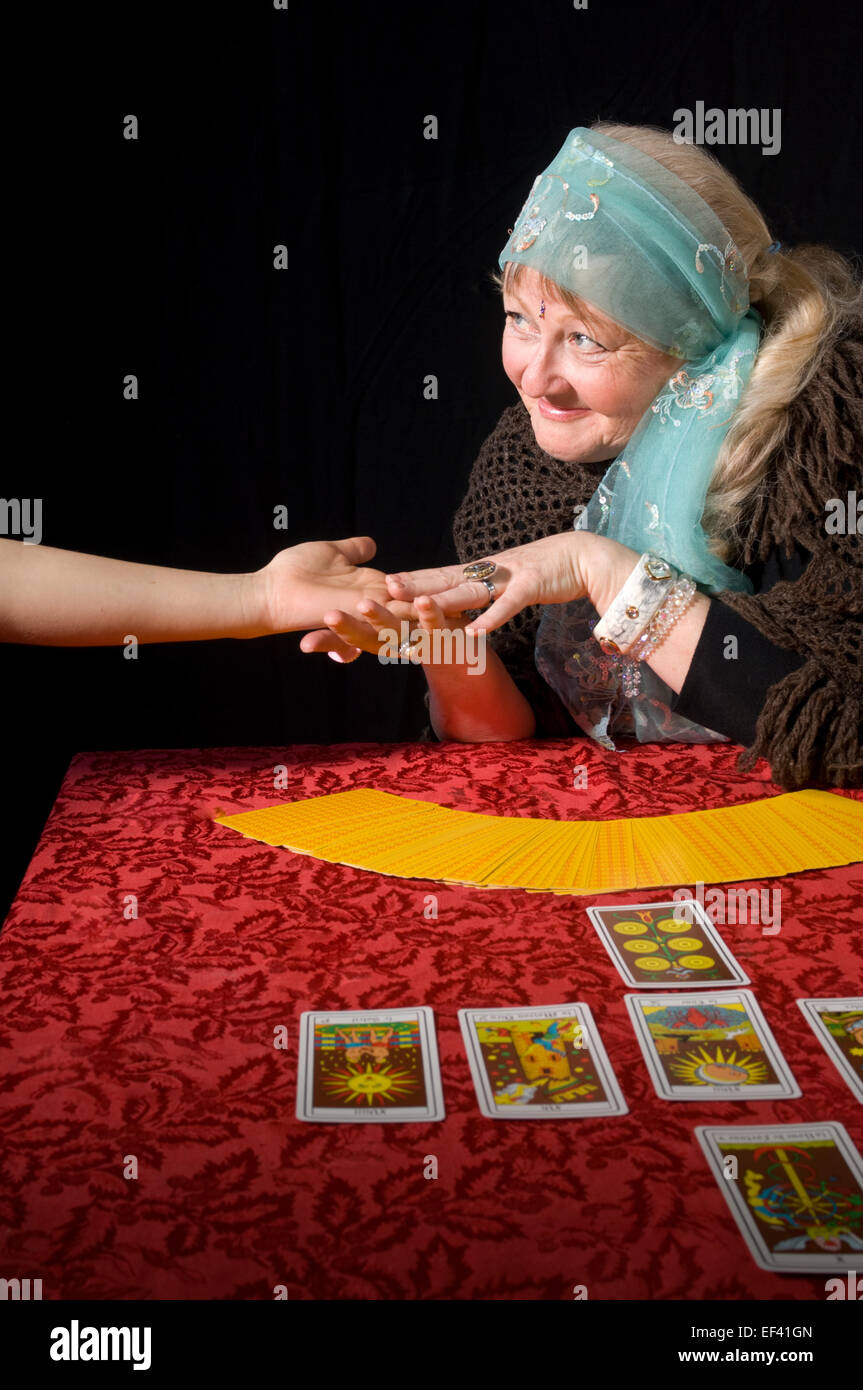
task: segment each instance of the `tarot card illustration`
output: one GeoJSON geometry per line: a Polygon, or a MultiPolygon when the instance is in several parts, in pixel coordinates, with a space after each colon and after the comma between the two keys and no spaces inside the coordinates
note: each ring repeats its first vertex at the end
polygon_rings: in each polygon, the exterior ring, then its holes
{"type": "Polygon", "coordinates": [[[301,1019],[300,1057],[296,1115],[305,1120],[361,1122],[438,1120],[445,1118],[432,1011],[422,1007],[414,1009],[331,1013],[305,1012],[301,1019]]]}
{"type": "Polygon", "coordinates": [[[684,995],[626,995],[626,1004],[658,1096],[671,1100],[728,1099],[753,1100],[800,1096],[801,1092],[781,1053],[753,994],[748,991],[717,991],[684,995]]]}
{"type": "Polygon", "coordinates": [[[863,997],[851,998],[798,999],[797,1002],[818,1039],[847,1083],[857,1100],[863,1103],[863,997]]]}
{"type": "Polygon", "coordinates": [[[696,1134],[742,1234],[757,1264],[766,1269],[794,1272],[840,1271],[859,1268],[863,1257],[863,1163],[843,1125],[831,1122],[822,1124],[774,1126],[761,1129],[742,1127],[697,1127],[696,1134]]]}
{"type": "Polygon", "coordinates": [[[749,980],[696,899],[621,906],[589,907],[587,912],[607,951],[625,982],[638,988],[711,987],[749,984],[749,980]]]}
{"type": "Polygon", "coordinates": [[[627,1109],[588,1007],[582,1003],[526,1009],[460,1010],[459,1017],[480,1108],[483,1114],[495,1119],[550,1118],[626,1113],[627,1109]]]}

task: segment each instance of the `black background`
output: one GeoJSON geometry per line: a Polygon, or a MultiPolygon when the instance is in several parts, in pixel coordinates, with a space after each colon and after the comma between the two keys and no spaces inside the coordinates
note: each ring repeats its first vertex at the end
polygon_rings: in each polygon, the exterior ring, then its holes
{"type": "MultiPolygon", "coordinates": [[[[758,147],[713,147],[762,208],[775,237],[786,243],[823,241],[852,256],[860,247],[860,17],[837,5],[640,3],[556,0],[532,3],[334,4],[297,0],[278,12],[268,0],[232,4],[116,5],[86,12],[36,10],[7,61],[23,77],[5,178],[18,245],[6,263],[8,283],[24,290],[26,312],[7,340],[7,433],[24,428],[3,469],[3,496],[43,498],[43,543],[139,561],[226,572],[258,569],[284,543],[371,533],[382,569],[452,560],[450,524],[478,447],[515,393],[499,365],[500,308],[490,274],[535,174],[552,159],[570,128],[601,118],[672,127],[678,106],[781,108],[782,152],[766,157],[758,147]],[[289,507],[289,533],[273,530],[273,507],[289,507]],[[123,400],[125,374],[139,376],[140,400],[123,400]],[[288,245],[289,270],[273,269],[273,247],[288,245]],[[423,378],[438,376],[439,400],[423,399],[423,378]],[[125,115],[138,116],[139,140],[123,139],[125,115]],[[438,117],[439,139],[424,139],[424,117],[438,117]]],[[[5,824],[0,919],[24,871],[71,755],[85,749],[414,739],[425,722],[422,673],[362,660],[347,668],[299,653],[297,634],[254,641],[145,646],[134,663],[117,650],[3,647],[5,824]]]]}

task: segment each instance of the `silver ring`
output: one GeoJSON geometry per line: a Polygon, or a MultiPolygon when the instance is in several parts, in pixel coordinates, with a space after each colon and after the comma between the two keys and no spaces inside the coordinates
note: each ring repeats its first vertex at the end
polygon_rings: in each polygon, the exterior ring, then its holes
{"type": "Polygon", "coordinates": [[[487,589],[489,594],[489,602],[493,601],[495,597],[495,592],[496,592],[494,584],[488,578],[483,578],[481,581],[487,589]]]}

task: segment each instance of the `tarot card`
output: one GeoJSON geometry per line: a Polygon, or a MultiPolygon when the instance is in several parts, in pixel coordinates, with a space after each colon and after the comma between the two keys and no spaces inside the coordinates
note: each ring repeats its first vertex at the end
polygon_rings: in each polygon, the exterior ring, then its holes
{"type": "Polygon", "coordinates": [[[625,1001],[658,1096],[670,1100],[708,1100],[712,1099],[757,1100],[798,1096],[802,1094],[779,1049],[752,992],[719,990],[701,993],[625,995],[625,1001]]]}
{"type": "Polygon", "coordinates": [[[784,1125],[765,1127],[696,1127],[697,1137],[752,1256],[760,1267],[780,1272],[811,1273],[859,1269],[863,1252],[863,1163],[845,1128],[836,1122],[803,1125],[784,1125]]]}
{"type": "Polygon", "coordinates": [[[445,1116],[432,1010],[425,1007],[363,1012],[304,1012],[301,1016],[298,1083],[296,1113],[300,1120],[331,1122],[425,1122],[442,1120],[445,1116]]]}
{"type": "Polygon", "coordinates": [[[858,1101],[863,1103],[863,997],[851,998],[800,999],[796,1001],[817,1037],[858,1101]]]}
{"type": "Polygon", "coordinates": [[[642,989],[740,986],[751,982],[724,943],[701,905],[692,899],[684,900],[587,908],[587,912],[602,942],[625,983],[642,989]]]}
{"type": "Polygon", "coordinates": [[[628,1111],[587,1004],[577,1003],[529,1008],[461,1009],[459,1019],[481,1112],[493,1119],[548,1119],[581,1116],[624,1114],[628,1111]]]}

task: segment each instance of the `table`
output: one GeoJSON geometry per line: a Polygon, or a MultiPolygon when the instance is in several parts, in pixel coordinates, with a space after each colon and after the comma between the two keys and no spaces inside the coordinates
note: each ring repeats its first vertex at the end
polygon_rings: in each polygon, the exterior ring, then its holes
{"type": "Polygon", "coordinates": [[[800,1016],[794,997],[860,994],[863,864],[738,886],[781,888],[781,932],[769,936],[753,921],[719,928],[740,961],[804,1094],[801,1099],[762,1103],[666,1103],[656,1098],[623,1005],[624,987],[585,914],[590,903],[670,898],[672,889],[587,898],[479,889],[384,877],[266,847],[213,823],[211,816],[366,785],[484,813],[576,818],[654,814],[732,804],[777,793],[765,763],[741,775],[735,745],[636,747],[614,754],[580,740],[477,745],[359,745],[89,753],[74,758],[0,939],[0,1172],[0,1274],[43,1279],[43,1298],[271,1299],[280,1284],[292,1299],[571,1299],[578,1284],[594,1299],[825,1299],[823,1278],[766,1273],[754,1266],[693,1136],[696,1124],[842,1121],[863,1151],[861,1109],[800,1016]],[[304,1125],[293,1116],[300,1011],[417,1005],[434,1008],[448,1118],[438,1125],[304,1125]],[[622,1118],[500,1122],[479,1115],[457,1021],[459,1007],[545,1004],[585,1000],[596,1020],[631,1112],[622,1118]],[[273,1046],[284,1024],[289,1046],[273,1046]]]}

